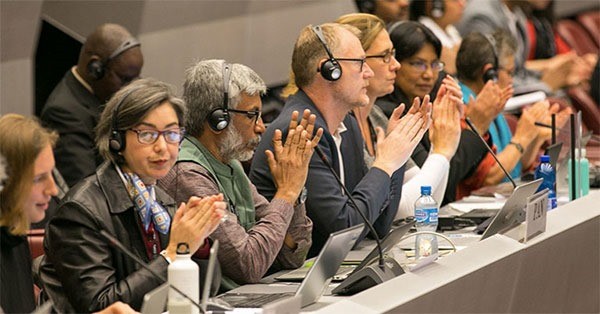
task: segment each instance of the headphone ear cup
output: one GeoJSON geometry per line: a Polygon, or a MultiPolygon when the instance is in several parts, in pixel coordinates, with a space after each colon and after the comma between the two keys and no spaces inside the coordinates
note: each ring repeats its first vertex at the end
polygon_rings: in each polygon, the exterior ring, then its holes
{"type": "Polygon", "coordinates": [[[87,68],[89,75],[95,80],[100,80],[104,75],[105,70],[104,69],[104,64],[99,60],[93,60],[88,63],[87,68]]]}
{"type": "Polygon", "coordinates": [[[485,83],[490,80],[492,80],[495,82],[497,82],[498,78],[498,72],[493,68],[489,68],[491,69],[486,70],[483,75],[483,79],[484,83],[485,83]]]}
{"type": "Polygon", "coordinates": [[[362,13],[366,13],[373,14],[375,11],[375,0],[358,0],[356,2],[360,12],[362,13]]]}
{"type": "Polygon", "coordinates": [[[230,120],[230,116],[228,112],[222,108],[218,108],[214,110],[213,110],[208,117],[209,127],[210,125],[211,129],[218,132],[224,130],[229,124],[230,120]]]}
{"type": "Polygon", "coordinates": [[[123,133],[119,131],[113,130],[109,139],[109,149],[114,153],[118,153],[124,150],[125,148],[125,142],[123,137],[123,133]]]}
{"type": "Polygon", "coordinates": [[[341,78],[342,73],[342,69],[339,64],[335,59],[330,59],[322,63],[320,70],[321,75],[327,80],[330,81],[336,81],[341,78]]]}

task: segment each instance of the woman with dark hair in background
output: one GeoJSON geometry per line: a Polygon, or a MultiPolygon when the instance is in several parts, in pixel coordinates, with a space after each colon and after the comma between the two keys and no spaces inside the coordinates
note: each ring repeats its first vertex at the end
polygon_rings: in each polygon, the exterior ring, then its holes
{"type": "Polygon", "coordinates": [[[555,32],[555,20],[554,7],[555,1],[551,0],[522,0],[518,1],[514,1],[513,5],[521,9],[527,18],[527,37],[529,50],[525,52],[526,54],[526,67],[534,70],[543,71],[557,63],[561,62],[566,59],[571,59],[566,77],[566,85],[571,86],[586,82],[590,79],[593,68],[596,63],[598,56],[594,54],[588,54],[581,56],[577,56],[576,52],[555,32]]]}
{"type": "MultiPolygon", "coordinates": [[[[390,38],[396,51],[396,58],[402,66],[396,72],[395,87],[392,93],[378,99],[376,103],[387,115],[400,103],[410,104],[415,97],[422,98],[427,95],[437,95],[434,89],[436,82],[441,80],[447,88],[448,93],[462,99],[463,95],[454,79],[448,76],[440,74],[444,67],[444,63],[440,61],[442,46],[440,41],[426,26],[413,21],[390,25],[390,38]]],[[[468,177],[475,171],[477,165],[483,158],[487,152],[486,147],[472,131],[462,129],[458,146],[451,160],[447,183],[442,205],[455,200],[459,182],[468,177]]],[[[419,167],[423,166],[436,141],[431,134],[424,137],[411,156],[413,160],[419,167]]],[[[485,119],[485,109],[479,110],[482,106],[472,106],[467,114],[475,123],[485,119]]],[[[438,100],[434,99],[434,103],[438,100]]]]}
{"type": "Polygon", "coordinates": [[[393,111],[398,105],[402,103],[406,104],[405,113],[410,109],[410,105],[415,97],[423,98],[428,94],[432,99],[435,94],[434,88],[444,68],[444,64],[440,59],[442,47],[441,42],[428,28],[421,24],[413,21],[399,22],[388,27],[389,36],[395,50],[395,58],[402,66],[396,71],[395,86],[394,91],[387,95],[377,99],[376,103],[383,111],[389,119],[393,111]]]}
{"type": "Polygon", "coordinates": [[[424,0],[422,1],[412,1],[410,5],[410,19],[421,23],[431,30],[439,39],[443,46],[440,60],[445,63],[445,71],[450,74],[455,75],[456,71],[455,61],[457,52],[460,46],[462,38],[454,24],[459,22],[461,18],[466,4],[466,0],[424,0]]]}

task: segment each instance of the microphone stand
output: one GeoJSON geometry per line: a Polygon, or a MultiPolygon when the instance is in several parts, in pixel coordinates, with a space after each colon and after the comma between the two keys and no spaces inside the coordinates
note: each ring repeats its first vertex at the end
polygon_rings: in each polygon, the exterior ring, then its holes
{"type": "Polygon", "coordinates": [[[513,179],[510,175],[509,173],[503,166],[498,159],[496,155],[488,144],[485,140],[477,130],[475,126],[473,125],[471,120],[467,117],[465,120],[469,127],[479,138],[485,146],[495,160],[498,165],[512,184],[515,189],[517,186],[513,179]]]}
{"type": "Polygon", "coordinates": [[[334,294],[343,295],[351,295],[391,279],[404,273],[404,271],[396,261],[390,258],[386,259],[384,257],[381,242],[374,227],[357,205],[349,190],[347,189],[318,145],[315,149],[317,154],[333,175],[340,186],[348,197],[353,207],[359,214],[372,234],[376,243],[379,257],[377,265],[370,265],[352,274],[331,292],[334,294]]]}
{"type": "MultiPolygon", "coordinates": [[[[470,129],[474,132],[485,146],[498,165],[512,184],[515,189],[517,186],[513,179],[508,172],[503,166],[498,159],[496,155],[492,149],[481,135],[473,124],[470,118],[466,117],[465,120],[470,129]]],[[[476,227],[475,232],[482,233],[491,223],[494,217],[494,215],[481,223],[476,227]]]]}
{"type": "Polygon", "coordinates": [[[110,245],[116,248],[127,256],[133,260],[143,268],[149,271],[153,276],[157,278],[163,282],[168,284],[171,289],[172,289],[189,301],[199,309],[200,313],[205,313],[204,309],[199,304],[186,294],[176,287],[168,283],[168,281],[161,275],[156,272],[152,269],[143,261],[132,253],[117,239],[108,232],[104,230],[100,230],[99,233],[108,241],[110,245]]]}

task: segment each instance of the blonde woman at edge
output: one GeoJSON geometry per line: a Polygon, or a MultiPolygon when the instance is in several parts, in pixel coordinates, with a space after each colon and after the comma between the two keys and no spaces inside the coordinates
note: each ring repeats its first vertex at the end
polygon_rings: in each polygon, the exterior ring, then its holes
{"type": "MultiPolygon", "coordinates": [[[[433,104],[433,121],[429,131],[433,148],[421,169],[411,159],[407,162],[399,209],[395,219],[399,219],[414,215],[414,203],[420,195],[420,186],[429,184],[432,188],[432,193],[437,202],[441,204],[448,179],[449,167],[449,161],[456,151],[460,138],[460,119],[462,107],[460,88],[454,80],[449,77],[445,78],[433,104]]],[[[402,66],[395,58],[395,51],[383,21],[374,15],[357,13],[342,16],[336,20],[337,23],[353,25],[361,30],[360,41],[366,53],[367,63],[376,75],[368,81],[367,93],[370,100],[369,105],[354,109],[353,113],[356,118],[365,142],[365,163],[370,167],[376,153],[374,130],[377,125],[385,129],[394,127],[388,124],[388,119],[379,107],[374,105],[377,98],[390,93],[394,90],[396,71],[402,66]]],[[[418,104],[420,100],[417,96],[412,103],[418,104]]],[[[428,95],[422,101],[428,102],[428,95]]]]}

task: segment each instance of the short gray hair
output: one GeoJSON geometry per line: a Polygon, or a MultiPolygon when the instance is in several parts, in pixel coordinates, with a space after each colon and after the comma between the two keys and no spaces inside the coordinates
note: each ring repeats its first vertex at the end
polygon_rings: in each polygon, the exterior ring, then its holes
{"type": "MultiPolygon", "coordinates": [[[[196,137],[200,136],[204,130],[206,122],[210,113],[214,110],[224,106],[223,67],[225,60],[202,60],[193,65],[186,70],[186,78],[184,83],[183,98],[187,104],[189,109],[186,121],[186,133],[196,137]]],[[[258,95],[264,95],[266,92],[266,86],[264,82],[257,73],[250,68],[242,64],[231,64],[231,71],[229,83],[228,108],[232,109],[236,109],[240,102],[242,97],[241,92],[251,96],[258,95]]]]}
{"type": "Polygon", "coordinates": [[[112,96],[102,113],[98,124],[96,128],[96,141],[98,150],[100,154],[105,160],[109,160],[115,163],[121,162],[119,157],[109,149],[109,143],[110,137],[113,130],[113,119],[116,119],[116,130],[123,131],[136,126],[143,121],[147,114],[162,104],[166,101],[170,103],[177,115],[179,121],[179,125],[183,127],[186,111],[185,103],[172,92],[172,85],[150,78],[147,79],[139,79],[124,87],[112,96]],[[117,113],[114,108],[121,103],[117,113]]]}

